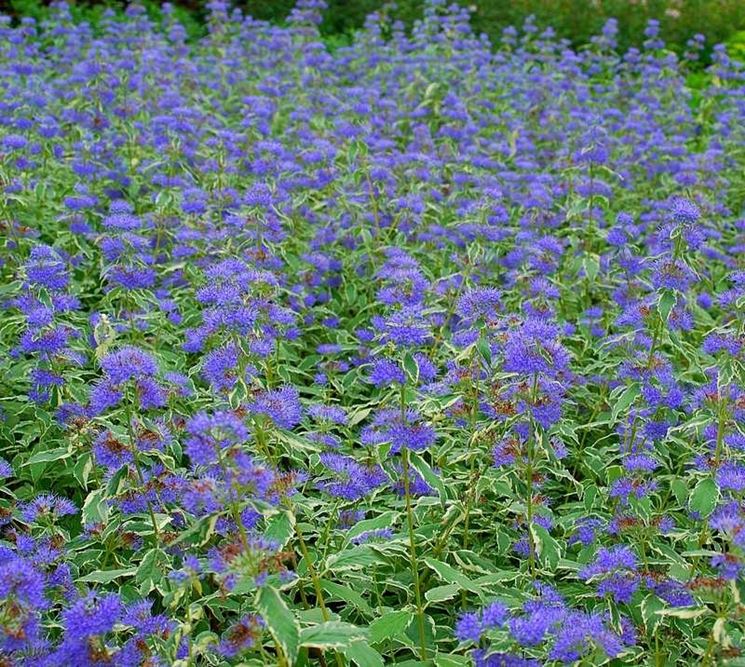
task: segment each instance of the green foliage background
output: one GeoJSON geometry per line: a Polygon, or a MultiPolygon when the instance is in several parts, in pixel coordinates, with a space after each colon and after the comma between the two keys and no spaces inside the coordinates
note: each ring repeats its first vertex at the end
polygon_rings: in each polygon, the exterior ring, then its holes
{"type": "MultiPolygon", "coordinates": [[[[568,39],[576,46],[586,43],[592,35],[597,34],[607,19],[612,16],[619,20],[619,44],[622,49],[641,44],[645,25],[650,18],[660,20],[663,38],[674,50],[683,51],[687,40],[697,33],[705,34],[709,45],[722,42],[745,45],[745,0],[456,0],[472,9],[472,22],[476,30],[487,34],[495,42],[505,27],[511,25],[521,26],[527,16],[534,15],[540,27],[552,26],[560,36],[568,39]]],[[[363,23],[366,16],[390,3],[385,0],[329,0],[322,29],[331,46],[343,45],[363,23]]],[[[296,0],[236,0],[233,4],[256,18],[282,23],[296,0]]],[[[192,37],[197,37],[203,29],[206,2],[202,0],[175,0],[178,14],[192,37]]],[[[31,16],[42,19],[48,10],[43,0],[0,0],[0,9],[15,16],[31,16]]],[[[81,19],[95,22],[107,6],[121,10],[125,3],[118,0],[99,2],[92,0],[77,1],[74,5],[74,13],[81,19]]],[[[395,8],[387,8],[388,12],[409,26],[422,15],[423,0],[397,0],[395,8]]],[[[143,0],[153,17],[159,16],[161,2],[143,0]]]]}

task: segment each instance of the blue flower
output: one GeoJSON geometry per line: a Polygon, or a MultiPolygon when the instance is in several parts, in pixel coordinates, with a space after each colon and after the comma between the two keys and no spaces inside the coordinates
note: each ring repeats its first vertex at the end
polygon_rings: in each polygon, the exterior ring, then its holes
{"type": "Polygon", "coordinates": [[[364,466],[358,463],[354,458],[334,453],[325,453],[320,456],[321,464],[329,471],[335,474],[331,480],[319,482],[319,487],[332,496],[351,501],[359,500],[386,482],[388,478],[379,466],[375,465],[364,466]]]}
{"type": "Polygon", "coordinates": [[[291,429],[301,421],[303,412],[297,389],[291,386],[285,386],[279,389],[264,391],[253,401],[248,406],[251,413],[264,415],[269,418],[280,428],[291,429]]]}
{"type": "Polygon", "coordinates": [[[404,371],[397,362],[388,359],[380,358],[374,360],[370,371],[369,380],[375,386],[381,388],[396,384],[405,384],[407,379],[404,371]]]}

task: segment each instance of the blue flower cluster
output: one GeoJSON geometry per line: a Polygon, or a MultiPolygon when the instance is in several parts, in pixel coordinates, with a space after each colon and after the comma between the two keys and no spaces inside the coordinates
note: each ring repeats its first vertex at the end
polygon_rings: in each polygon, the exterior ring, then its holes
{"type": "Polygon", "coordinates": [[[687,58],[670,52],[650,22],[643,48],[617,52],[613,20],[586,48],[576,49],[529,21],[494,44],[471,30],[468,8],[427,0],[422,18],[408,27],[375,12],[349,44],[328,48],[319,31],[323,0],[301,0],[281,27],[210,0],[204,38],[192,41],[167,3],[157,21],[136,2],[122,14],[106,10],[95,27],[77,21],[74,7],[56,1],[47,21],[0,19],[0,665],[94,667],[422,664],[495,666],[736,664],[743,650],[745,547],[745,65],[723,46],[711,45],[711,67],[700,69],[701,37],[692,37],[687,58]]]}

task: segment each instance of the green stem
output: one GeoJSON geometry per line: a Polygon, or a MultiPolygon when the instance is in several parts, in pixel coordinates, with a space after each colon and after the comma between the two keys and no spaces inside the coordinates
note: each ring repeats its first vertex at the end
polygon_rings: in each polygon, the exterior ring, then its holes
{"type": "Polygon", "coordinates": [[[478,400],[479,396],[478,389],[478,385],[473,385],[472,399],[469,414],[469,459],[469,492],[466,498],[466,502],[464,522],[463,550],[468,549],[469,541],[470,507],[473,494],[470,489],[474,488],[474,477],[476,457],[470,449],[475,440],[476,422],[478,411],[478,400]]]}
{"type": "MultiPolygon", "coordinates": [[[[132,424],[133,415],[132,415],[131,404],[126,411],[127,426],[131,452],[133,457],[133,461],[140,485],[144,489],[146,485],[143,472],[139,460],[134,431],[132,424]]],[[[156,547],[160,540],[160,536],[156,519],[152,504],[148,498],[147,505],[153,529],[153,542],[156,547]]]]}
{"type": "MultiPolygon", "coordinates": [[[[191,667],[193,663],[194,653],[193,641],[191,635],[192,621],[191,605],[187,603],[187,622],[189,629],[189,634],[187,634],[188,649],[187,662],[187,667],[191,667]]],[[[263,646],[262,649],[263,652],[263,646]]]]}
{"type": "Polygon", "coordinates": [[[261,423],[261,417],[255,417],[254,422],[255,428],[254,433],[258,449],[262,453],[269,463],[276,467],[277,467],[277,462],[269,448],[266,441],[266,436],[261,423]]]}
{"type": "MultiPolygon", "coordinates": [[[[306,564],[314,589],[324,622],[330,621],[330,615],[326,606],[320,579],[310,557],[308,549],[299,524],[295,521],[295,531],[303,558],[306,564]]],[[[339,653],[335,653],[336,664],[340,667],[344,667],[344,661],[339,653]]]]}
{"type": "Polygon", "coordinates": [[[410,553],[410,561],[414,583],[415,599],[417,611],[418,625],[421,653],[420,658],[425,661],[427,660],[427,646],[425,630],[424,609],[423,609],[419,575],[419,570],[416,550],[416,546],[410,488],[410,479],[409,458],[408,447],[403,447],[401,452],[402,456],[403,475],[410,553]]]}
{"type": "MultiPolygon", "coordinates": [[[[230,511],[237,528],[243,548],[247,553],[249,549],[247,532],[243,523],[238,503],[232,493],[229,504],[230,511]]],[[[218,450],[218,461],[225,480],[230,478],[225,462],[222,449],[218,450]]],[[[231,483],[231,490],[234,494],[236,491],[235,486],[231,483]]]]}
{"type": "Polygon", "coordinates": [[[400,413],[402,425],[405,423],[406,411],[406,385],[402,383],[400,390],[400,413]]]}
{"type": "Polygon", "coordinates": [[[702,667],[708,667],[712,664],[713,654],[714,649],[716,644],[713,631],[709,635],[707,643],[707,647],[701,663],[702,667]]]}
{"type": "Polygon", "coordinates": [[[327,553],[330,539],[331,527],[336,517],[339,504],[339,499],[337,498],[332,506],[327,523],[324,529],[324,532],[322,536],[320,542],[323,546],[323,558],[325,559],[327,553]]]}
{"type": "Polygon", "coordinates": [[[659,339],[660,331],[660,327],[656,322],[652,343],[650,347],[647,363],[647,368],[651,368],[654,358],[654,354],[656,350],[659,339]]]}
{"type": "Polygon", "coordinates": [[[277,661],[278,667],[290,667],[290,664],[281,647],[278,641],[275,640],[275,648],[277,655],[277,661]]]}
{"type": "Polygon", "coordinates": [[[593,165],[591,162],[589,166],[590,188],[590,193],[588,203],[588,217],[589,239],[589,249],[591,252],[594,248],[595,236],[594,205],[594,181],[595,183],[593,165]]]}
{"type": "MultiPolygon", "coordinates": [[[[449,538],[458,522],[457,517],[443,530],[435,544],[432,553],[435,558],[438,558],[440,554],[445,547],[449,538]]],[[[431,570],[427,570],[420,579],[420,585],[423,590],[426,587],[431,570]]],[[[469,489],[469,493],[473,493],[473,489],[469,489]]]]}
{"type": "MultiPolygon", "coordinates": [[[[536,548],[532,530],[534,512],[533,503],[533,483],[535,442],[537,435],[537,425],[532,421],[532,427],[527,442],[526,493],[527,534],[528,538],[529,552],[528,564],[531,577],[535,578],[535,556],[536,548]]],[[[538,402],[538,375],[534,374],[531,392],[531,401],[534,406],[538,402]]]]}
{"type": "MultiPolygon", "coordinates": [[[[476,423],[478,411],[478,400],[479,396],[478,387],[475,383],[472,386],[472,393],[471,404],[469,412],[469,443],[468,447],[469,461],[468,491],[465,500],[464,530],[463,541],[463,550],[469,549],[471,503],[475,495],[474,490],[476,486],[475,473],[476,458],[476,453],[471,450],[475,443],[476,423]]],[[[461,593],[461,603],[464,610],[467,608],[467,597],[466,592],[464,589],[461,593]]],[[[473,357],[471,366],[473,367],[473,357]]]]}
{"type": "Polygon", "coordinates": [[[655,629],[654,637],[655,649],[655,667],[662,667],[663,663],[663,658],[660,649],[659,637],[658,634],[657,629],[655,629]]]}
{"type": "Polygon", "coordinates": [[[714,467],[718,468],[724,448],[724,437],[726,422],[726,412],[723,398],[720,395],[719,399],[718,412],[718,420],[716,440],[716,446],[714,460],[714,467]]]}
{"type": "Polygon", "coordinates": [[[527,452],[526,481],[527,494],[526,498],[527,514],[527,531],[529,547],[529,553],[528,564],[531,577],[535,577],[535,545],[532,532],[533,514],[533,456],[532,437],[530,437],[527,443],[528,452],[527,452]]]}

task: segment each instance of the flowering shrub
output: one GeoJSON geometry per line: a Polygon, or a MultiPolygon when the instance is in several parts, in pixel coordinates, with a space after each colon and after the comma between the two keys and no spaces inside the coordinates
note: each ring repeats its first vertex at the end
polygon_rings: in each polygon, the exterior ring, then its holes
{"type": "Polygon", "coordinates": [[[696,97],[685,86],[687,62],[667,52],[651,24],[644,50],[616,53],[614,22],[580,52],[532,28],[507,32],[498,51],[469,31],[466,13],[433,0],[410,36],[374,14],[352,46],[328,54],[318,39],[319,2],[302,0],[283,29],[252,20],[213,1],[208,36],[191,46],[171,13],[157,26],[134,4],[122,22],[109,15],[96,34],[61,5],[46,24],[0,24],[0,135],[2,320],[0,338],[0,663],[10,665],[408,665],[737,664],[743,641],[743,569],[745,565],[745,70],[720,47],[696,97]]]}

